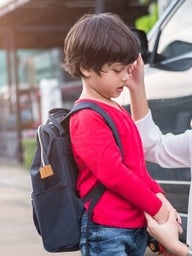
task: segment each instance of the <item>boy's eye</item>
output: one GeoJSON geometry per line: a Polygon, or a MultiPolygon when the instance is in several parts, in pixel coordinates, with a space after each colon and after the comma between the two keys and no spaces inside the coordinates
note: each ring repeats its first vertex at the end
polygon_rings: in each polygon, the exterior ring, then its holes
{"type": "Polygon", "coordinates": [[[117,73],[121,72],[122,69],[113,69],[113,71],[117,73]]]}

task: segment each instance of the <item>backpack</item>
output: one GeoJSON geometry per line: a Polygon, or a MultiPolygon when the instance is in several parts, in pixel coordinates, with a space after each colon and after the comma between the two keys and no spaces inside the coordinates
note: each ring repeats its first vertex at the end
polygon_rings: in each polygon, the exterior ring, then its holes
{"type": "MultiPolygon", "coordinates": [[[[88,193],[84,198],[80,199],[76,191],[76,184],[78,169],[74,160],[71,145],[69,130],[69,119],[72,114],[86,108],[92,109],[102,115],[105,121],[112,131],[116,142],[122,151],[122,149],[118,133],[113,122],[108,114],[96,104],[91,102],[82,102],[74,106],[71,111],[62,108],[58,108],[50,110],[47,122],[43,125],[40,125],[37,130],[36,137],[37,146],[30,172],[32,184],[32,196],[33,221],[39,235],[41,236],[44,248],[49,252],[63,252],[79,250],[80,232],[80,222],[83,211],[83,206],[86,201],[90,200],[90,204],[88,212],[88,219],[87,230],[93,209],[101,196],[105,192],[105,187],[101,184],[99,184],[88,193]]],[[[88,244],[86,250],[88,256],[88,244]]]]}

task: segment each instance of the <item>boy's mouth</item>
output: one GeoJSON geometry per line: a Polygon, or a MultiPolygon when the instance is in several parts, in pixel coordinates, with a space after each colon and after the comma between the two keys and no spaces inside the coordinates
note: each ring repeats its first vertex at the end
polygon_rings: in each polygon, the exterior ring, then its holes
{"type": "Polygon", "coordinates": [[[118,92],[119,91],[122,91],[124,86],[119,86],[121,87],[117,87],[118,92]]]}

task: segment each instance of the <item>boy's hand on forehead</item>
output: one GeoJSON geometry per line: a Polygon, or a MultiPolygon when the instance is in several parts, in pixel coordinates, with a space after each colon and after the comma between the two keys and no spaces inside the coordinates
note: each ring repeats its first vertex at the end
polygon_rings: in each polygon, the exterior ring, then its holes
{"type": "Polygon", "coordinates": [[[144,64],[141,56],[140,53],[136,61],[130,65],[129,66],[127,70],[128,74],[129,74],[129,78],[126,83],[126,85],[129,89],[130,90],[134,90],[138,88],[139,86],[143,86],[144,84],[144,64]]]}

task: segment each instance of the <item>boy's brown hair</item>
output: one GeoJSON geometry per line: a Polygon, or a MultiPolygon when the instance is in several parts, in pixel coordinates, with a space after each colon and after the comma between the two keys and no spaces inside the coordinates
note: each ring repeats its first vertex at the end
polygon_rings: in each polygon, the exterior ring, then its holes
{"type": "Polygon", "coordinates": [[[84,75],[80,72],[80,67],[87,69],[92,69],[99,75],[104,64],[110,64],[116,62],[122,63],[123,65],[127,65],[134,62],[138,58],[139,48],[138,41],[132,32],[124,22],[120,18],[118,15],[110,13],[101,13],[99,14],[86,14],[75,23],[69,31],[65,39],[64,47],[65,59],[64,66],[65,70],[69,72],[72,76],[80,78],[84,75]]]}

